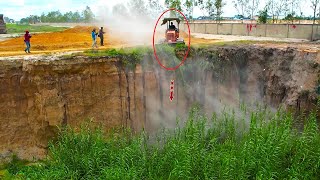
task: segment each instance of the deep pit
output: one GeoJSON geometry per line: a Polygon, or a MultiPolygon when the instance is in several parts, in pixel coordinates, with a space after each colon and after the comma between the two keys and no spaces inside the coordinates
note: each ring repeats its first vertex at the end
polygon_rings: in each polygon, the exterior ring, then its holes
{"type": "MultiPolygon", "coordinates": [[[[130,127],[135,131],[139,131],[144,128],[153,133],[163,127],[175,127],[177,117],[184,118],[192,104],[197,103],[209,114],[228,108],[237,110],[243,102],[249,106],[266,105],[273,109],[283,107],[297,115],[317,108],[316,104],[319,97],[320,69],[319,52],[306,52],[293,48],[273,48],[257,46],[223,46],[221,47],[193,48],[185,64],[175,71],[167,71],[159,66],[153,55],[153,51],[145,51],[141,61],[133,66],[123,64],[120,57],[75,55],[55,58],[43,56],[39,58],[25,60],[19,59],[0,60],[0,160],[4,160],[14,154],[23,159],[31,160],[44,158],[47,152],[48,141],[56,136],[59,126],[68,125],[76,128],[83,122],[91,118],[92,124],[101,125],[106,131],[112,128],[121,126],[130,127]],[[170,101],[170,81],[175,80],[174,99],[170,101]]],[[[184,50],[182,49],[175,53],[179,56],[184,50]]]]}

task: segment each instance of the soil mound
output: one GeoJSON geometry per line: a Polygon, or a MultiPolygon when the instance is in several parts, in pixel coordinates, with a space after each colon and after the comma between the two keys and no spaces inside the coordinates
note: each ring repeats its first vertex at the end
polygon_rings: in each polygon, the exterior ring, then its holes
{"type": "Polygon", "coordinates": [[[63,32],[68,33],[88,33],[93,32],[91,31],[95,28],[98,32],[98,27],[90,26],[75,26],[74,28],[68,29],[63,32]]]}

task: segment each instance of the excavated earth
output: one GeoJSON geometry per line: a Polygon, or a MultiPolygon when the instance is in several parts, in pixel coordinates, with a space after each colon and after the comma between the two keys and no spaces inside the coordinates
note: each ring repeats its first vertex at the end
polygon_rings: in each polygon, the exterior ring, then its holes
{"type": "Polygon", "coordinates": [[[43,56],[26,59],[22,57],[12,58],[4,58],[0,60],[0,161],[6,160],[14,154],[21,158],[30,160],[45,158],[47,151],[47,142],[57,136],[58,126],[69,125],[76,128],[83,122],[91,118],[92,124],[100,125],[106,130],[123,125],[129,126],[138,132],[143,126],[150,131],[155,131],[162,125],[170,127],[175,125],[175,118],[187,114],[188,108],[195,102],[199,102],[208,114],[220,110],[225,106],[237,108],[241,102],[266,104],[273,108],[282,106],[299,114],[317,108],[316,103],[319,97],[320,61],[320,52],[306,52],[293,48],[279,48],[256,46],[225,46],[223,47],[211,47],[195,49],[181,69],[185,68],[184,79],[187,79],[187,85],[183,85],[177,79],[178,70],[169,72],[161,68],[155,60],[152,54],[145,55],[144,60],[153,64],[147,68],[142,68],[139,64],[135,73],[129,73],[127,77],[117,67],[117,58],[102,57],[68,56],[55,57],[43,56]],[[173,102],[169,101],[169,87],[172,79],[176,80],[175,95],[173,102]],[[204,71],[197,64],[202,61],[212,62],[213,69],[204,71]]]}

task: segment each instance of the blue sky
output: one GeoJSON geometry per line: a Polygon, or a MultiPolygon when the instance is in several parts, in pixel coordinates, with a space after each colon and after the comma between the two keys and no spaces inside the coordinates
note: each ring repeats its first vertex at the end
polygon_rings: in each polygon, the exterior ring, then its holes
{"type": "MultiPolygon", "coordinates": [[[[42,12],[47,12],[52,11],[59,10],[63,13],[70,11],[78,11],[76,10],[82,11],[87,5],[91,7],[94,12],[104,11],[108,11],[114,5],[118,3],[122,3],[128,0],[0,0],[0,14],[3,14],[8,17],[12,18],[16,20],[20,20],[21,18],[26,17],[30,15],[41,15],[42,12]]],[[[223,16],[232,16],[238,13],[232,4],[232,0],[225,0],[226,4],[223,10],[224,12],[223,16]]],[[[301,3],[303,4],[302,8],[305,15],[311,15],[312,11],[310,7],[310,0],[306,0],[306,3],[301,3]]],[[[198,9],[195,9],[194,16],[200,16],[204,13],[198,9]]],[[[266,0],[260,0],[260,8],[264,7],[266,0]]],[[[164,3],[164,0],[160,0],[160,2],[164,3]]]]}
{"type": "MultiPolygon", "coordinates": [[[[64,13],[64,12],[71,11],[78,11],[76,10],[82,11],[88,5],[94,9],[97,10],[97,8],[92,4],[98,5],[105,4],[103,0],[98,1],[94,0],[0,0],[0,13],[3,14],[8,17],[12,18],[16,20],[20,20],[21,18],[26,17],[32,14],[35,15],[41,15],[42,12],[46,12],[45,13],[50,11],[59,10],[64,13]]],[[[107,0],[105,1],[109,1],[111,0],[107,0]]],[[[116,0],[112,1],[115,2],[116,0]]]]}

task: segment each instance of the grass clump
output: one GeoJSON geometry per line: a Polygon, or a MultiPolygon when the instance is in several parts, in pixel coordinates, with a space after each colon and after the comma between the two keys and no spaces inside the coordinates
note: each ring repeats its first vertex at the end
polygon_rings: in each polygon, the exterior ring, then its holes
{"type": "Polygon", "coordinates": [[[114,49],[109,49],[105,50],[90,50],[84,51],[84,55],[90,57],[101,57],[105,56],[110,57],[114,57],[116,58],[121,56],[125,54],[124,50],[122,49],[118,50],[114,49]]]}
{"type": "Polygon", "coordinates": [[[6,24],[7,33],[9,34],[18,33],[23,33],[27,30],[31,32],[55,32],[62,31],[69,28],[63,27],[55,27],[47,25],[31,25],[13,24],[6,24]]]}
{"type": "Polygon", "coordinates": [[[25,160],[19,159],[16,154],[12,155],[11,160],[9,163],[6,163],[0,166],[0,179],[7,180],[12,179],[16,179],[20,177],[18,174],[15,178],[13,175],[17,174],[20,170],[24,168],[29,162],[25,160]]]}
{"type": "Polygon", "coordinates": [[[84,51],[84,55],[86,56],[93,57],[105,57],[121,58],[132,57],[138,59],[145,53],[147,53],[151,52],[150,48],[142,47],[139,47],[135,48],[126,48],[116,49],[98,50],[90,50],[84,51]]]}
{"type": "Polygon", "coordinates": [[[80,132],[75,132],[70,127],[62,130],[57,142],[49,144],[49,157],[42,166],[30,166],[21,168],[15,175],[32,179],[317,179],[320,175],[320,135],[316,117],[313,113],[306,119],[307,123],[302,132],[297,132],[292,125],[293,119],[292,115],[281,111],[274,114],[264,110],[259,110],[250,114],[250,126],[246,127],[243,118],[236,118],[235,114],[223,112],[221,116],[213,115],[211,119],[202,114],[198,107],[193,107],[190,112],[188,119],[183,127],[179,126],[172,130],[164,130],[156,136],[149,136],[144,133],[132,137],[129,132],[121,133],[114,133],[106,138],[100,129],[96,130],[83,126],[80,132]]]}
{"type": "Polygon", "coordinates": [[[176,44],[175,49],[176,53],[178,51],[184,51],[188,49],[188,46],[182,43],[178,43],[179,44],[176,44]]]}

